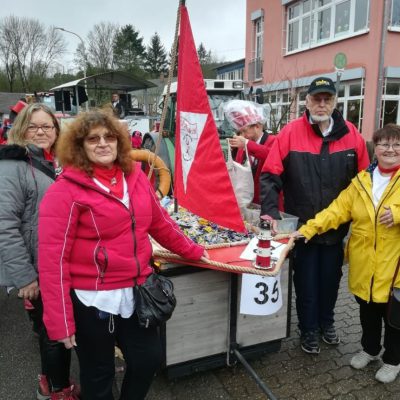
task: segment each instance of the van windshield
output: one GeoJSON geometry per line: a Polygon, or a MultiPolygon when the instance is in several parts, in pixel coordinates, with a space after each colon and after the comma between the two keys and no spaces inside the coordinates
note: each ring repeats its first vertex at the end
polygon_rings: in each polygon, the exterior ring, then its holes
{"type": "Polygon", "coordinates": [[[242,99],[242,92],[225,92],[221,94],[208,93],[208,97],[211,110],[214,119],[217,127],[220,138],[225,138],[233,136],[234,130],[225,118],[224,113],[224,107],[227,102],[234,99],[242,99]]]}

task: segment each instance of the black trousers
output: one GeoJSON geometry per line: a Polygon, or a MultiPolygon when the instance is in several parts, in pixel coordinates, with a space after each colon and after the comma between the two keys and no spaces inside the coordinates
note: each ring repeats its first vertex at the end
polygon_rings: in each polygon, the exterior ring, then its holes
{"type": "Polygon", "coordinates": [[[29,314],[39,334],[39,340],[42,374],[46,375],[49,385],[50,391],[58,391],[69,386],[70,384],[69,379],[71,359],[71,350],[67,350],[63,344],[49,339],[46,329],[43,322],[43,304],[40,294],[37,300],[30,300],[35,309],[29,314]]]}
{"type": "Polygon", "coordinates": [[[400,330],[392,328],[388,325],[386,316],[387,310],[387,303],[381,303],[367,302],[356,296],[355,295],[356,300],[360,306],[360,318],[362,329],[362,336],[361,343],[364,351],[373,356],[375,356],[379,354],[381,350],[382,325],[384,325],[384,338],[383,342],[384,352],[382,356],[383,362],[387,364],[396,365],[400,364],[400,330]]]}
{"type": "Polygon", "coordinates": [[[343,246],[341,242],[333,245],[329,245],[310,243],[304,243],[304,241],[298,241],[295,246],[294,251],[293,266],[294,274],[293,278],[296,295],[296,306],[299,323],[299,329],[303,332],[312,331],[329,327],[334,324],[334,310],[338,294],[339,285],[342,275],[343,253],[343,246]]]}
{"type": "Polygon", "coordinates": [[[126,364],[126,370],[121,390],[120,400],[140,400],[144,399],[153,380],[154,375],[160,364],[162,355],[161,344],[157,328],[140,328],[135,313],[129,318],[123,318],[119,316],[108,316],[104,318],[95,307],[86,307],[77,297],[72,290],[71,295],[74,307],[74,314],[76,326],[76,337],[77,345],[76,349],[80,366],[80,380],[83,400],[113,400],[112,388],[115,372],[115,354],[114,347],[117,342],[123,354],[126,364]]]}

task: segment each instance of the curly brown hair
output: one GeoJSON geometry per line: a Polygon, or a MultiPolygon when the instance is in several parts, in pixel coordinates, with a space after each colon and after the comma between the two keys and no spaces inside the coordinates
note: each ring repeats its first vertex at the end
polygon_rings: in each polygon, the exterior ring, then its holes
{"type": "Polygon", "coordinates": [[[133,163],[130,154],[132,150],[128,132],[126,127],[110,113],[103,110],[96,109],[80,114],[64,128],[57,144],[56,152],[58,160],[61,166],[71,166],[84,171],[91,175],[93,174],[92,164],[87,155],[83,145],[85,138],[90,134],[91,130],[100,126],[105,127],[113,134],[117,137],[117,159],[116,159],[124,173],[131,173],[133,163]]]}

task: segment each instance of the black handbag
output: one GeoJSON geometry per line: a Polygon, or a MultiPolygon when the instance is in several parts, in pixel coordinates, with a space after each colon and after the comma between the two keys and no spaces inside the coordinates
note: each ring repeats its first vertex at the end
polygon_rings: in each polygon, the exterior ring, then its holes
{"type": "Polygon", "coordinates": [[[394,286],[396,278],[397,277],[400,265],[400,260],[399,258],[394,276],[392,282],[389,296],[387,312],[387,319],[388,323],[391,327],[396,329],[400,329],[400,288],[395,288],[394,286]]]}
{"type": "Polygon", "coordinates": [[[154,273],[152,273],[142,285],[136,285],[134,288],[136,313],[138,318],[140,327],[146,328],[160,325],[170,319],[175,308],[176,304],[176,299],[173,291],[174,287],[172,281],[164,276],[154,273]]]}

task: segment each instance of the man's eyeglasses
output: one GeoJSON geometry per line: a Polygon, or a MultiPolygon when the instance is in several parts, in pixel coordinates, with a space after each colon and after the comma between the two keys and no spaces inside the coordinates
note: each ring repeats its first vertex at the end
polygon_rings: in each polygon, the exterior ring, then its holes
{"type": "Polygon", "coordinates": [[[375,145],[383,150],[389,150],[391,148],[395,151],[400,151],[400,143],[391,143],[393,144],[387,143],[378,143],[375,145]]]}
{"type": "Polygon", "coordinates": [[[319,94],[310,96],[311,99],[313,103],[318,104],[323,102],[326,104],[332,104],[335,98],[334,96],[330,96],[318,95],[319,94]]]}
{"type": "Polygon", "coordinates": [[[114,143],[119,139],[115,135],[111,133],[108,133],[102,136],[99,135],[87,136],[85,139],[86,142],[91,145],[97,145],[100,143],[101,139],[103,139],[105,143],[110,144],[110,143],[114,143]]]}
{"type": "Polygon", "coordinates": [[[27,129],[28,132],[33,133],[37,133],[39,130],[40,128],[44,133],[48,133],[51,132],[54,128],[54,126],[46,125],[41,126],[33,125],[29,125],[27,129]]]}

